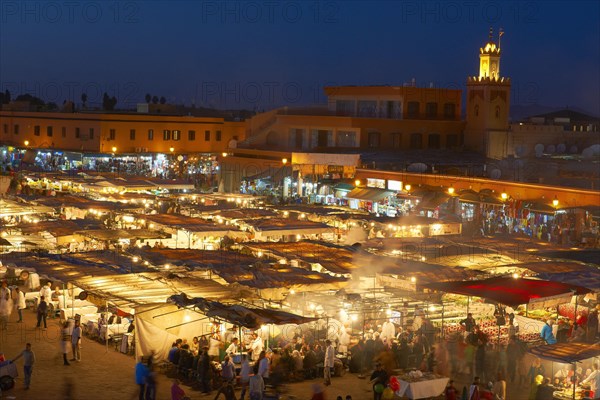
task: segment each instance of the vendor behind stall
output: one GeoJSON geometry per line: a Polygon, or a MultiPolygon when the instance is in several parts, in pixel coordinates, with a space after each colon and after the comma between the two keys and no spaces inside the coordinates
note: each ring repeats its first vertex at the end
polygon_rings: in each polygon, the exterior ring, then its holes
{"type": "Polygon", "coordinates": [[[554,319],[548,319],[542,328],[540,334],[541,338],[548,344],[553,344],[557,343],[556,339],[552,331],[552,327],[554,323],[554,319]]]}
{"type": "Polygon", "coordinates": [[[600,378],[599,363],[595,361],[593,365],[593,370],[591,374],[585,379],[580,383],[583,385],[589,384],[591,392],[590,398],[595,399],[600,399],[600,391],[597,389],[600,389],[600,378]]]}

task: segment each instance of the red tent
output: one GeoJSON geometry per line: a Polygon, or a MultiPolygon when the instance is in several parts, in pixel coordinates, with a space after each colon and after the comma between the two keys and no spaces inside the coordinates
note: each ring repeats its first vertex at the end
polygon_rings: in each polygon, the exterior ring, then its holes
{"type": "Polygon", "coordinates": [[[591,290],[579,286],[558,282],[524,278],[500,277],[495,277],[482,280],[440,282],[423,285],[423,287],[434,290],[444,292],[484,298],[499,303],[515,307],[522,304],[526,304],[544,298],[568,295],[577,295],[589,293],[591,290]]]}

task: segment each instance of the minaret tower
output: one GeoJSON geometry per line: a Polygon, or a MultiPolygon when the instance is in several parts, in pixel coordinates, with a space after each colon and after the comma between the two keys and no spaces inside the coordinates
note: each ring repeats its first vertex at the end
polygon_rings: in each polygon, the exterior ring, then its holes
{"type": "Polygon", "coordinates": [[[481,152],[487,155],[496,154],[498,149],[492,148],[501,144],[496,142],[500,137],[499,133],[506,133],[509,128],[510,86],[510,79],[500,76],[500,58],[501,54],[500,39],[504,32],[500,29],[497,45],[493,39],[493,32],[490,27],[489,39],[484,47],[480,48],[479,61],[479,76],[469,77],[467,81],[466,122],[464,143],[467,148],[481,152]]]}

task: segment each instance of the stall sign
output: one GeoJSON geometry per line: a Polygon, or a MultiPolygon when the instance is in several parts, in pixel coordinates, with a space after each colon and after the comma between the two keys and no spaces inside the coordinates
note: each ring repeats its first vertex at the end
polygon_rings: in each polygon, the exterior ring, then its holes
{"type": "Polygon", "coordinates": [[[533,310],[542,310],[548,308],[554,308],[562,304],[570,303],[572,298],[572,294],[562,294],[559,295],[530,300],[528,306],[528,310],[532,311],[533,310]]]}
{"type": "Polygon", "coordinates": [[[386,184],[385,186],[386,181],[383,179],[368,178],[367,181],[367,187],[379,188],[384,189],[386,188],[386,184]]]}
{"type": "Polygon", "coordinates": [[[403,187],[403,185],[401,181],[392,180],[388,180],[388,187],[387,185],[388,190],[401,191],[402,191],[403,187]]]}
{"type": "Polygon", "coordinates": [[[344,166],[340,165],[328,165],[327,168],[327,172],[330,174],[338,174],[342,175],[344,172],[344,166]]]}
{"type": "Polygon", "coordinates": [[[389,275],[377,274],[377,282],[378,286],[382,287],[386,287],[399,289],[409,291],[416,291],[416,283],[408,279],[396,278],[389,275]]]}

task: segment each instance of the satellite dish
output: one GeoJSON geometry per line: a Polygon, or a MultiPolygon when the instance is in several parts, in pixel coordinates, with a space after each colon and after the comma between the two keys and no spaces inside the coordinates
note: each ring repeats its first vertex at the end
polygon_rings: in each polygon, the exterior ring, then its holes
{"type": "Polygon", "coordinates": [[[536,157],[539,158],[543,155],[544,147],[546,147],[542,144],[536,144],[534,148],[535,154],[536,157]]]}
{"type": "Polygon", "coordinates": [[[29,277],[29,272],[24,270],[25,271],[21,271],[19,278],[23,281],[27,281],[29,277]]]}
{"type": "Polygon", "coordinates": [[[557,149],[556,150],[558,154],[564,154],[566,150],[566,145],[563,143],[561,143],[557,145],[557,149]]]}
{"type": "Polygon", "coordinates": [[[546,153],[550,154],[554,154],[556,152],[556,148],[555,146],[551,144],[551,145],[546,146],[546,153]]]}
{"type": "Polygon", "coordinates": [[[412,163],[407,167],[407,171],[410,172],[426,172],[427,170],[427,165],[423,163],[412,163]]]}
{"type": "Polygon", "coordinates": [[[576,145],[572,145],[569,152],[572,154],[577,154],[578,152],[578,147],[576,145]]]}
{"type": "Polygon", "coordinates": [[[77,297],[80,300],[86,300],[88,296],[88,293],[85,291],[83,291],[79,293],[77,297]]]}
{"type": "Polygon", "coordinates": [[[594,151],[592,147],[587,147],[589,148],[585,148],[582,152],[582,157],[586,159],[590,159],[593,158],[594,154],[594,151]]]}
{"type": "Polygon", "coordinates": [[[500,179],[501,175],[501,170],[499,169],[493,169],[490,174],[490,178],[495,180],[500,179]]]}
{"type": "Polygon", "coordinates": [[[519,145],[515,147],[515,153],[518,157],[522,157],[526,154],[526,150],[525,146],[521,145],[519,145]]]}

